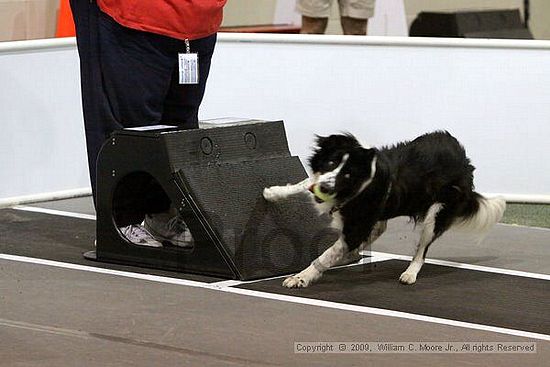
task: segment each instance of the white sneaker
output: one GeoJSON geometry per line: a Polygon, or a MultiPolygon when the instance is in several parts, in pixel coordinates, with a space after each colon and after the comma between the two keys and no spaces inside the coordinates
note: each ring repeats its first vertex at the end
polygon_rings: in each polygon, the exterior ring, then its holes
{"type": "Polygon", "coordinates": [[[177,215],[172,215],[167,212],[165,213],[146,215],[144,223],[145,229],[150,232],[154,238],[162,243],[167,242],[172,245],[184,248],[192,248],[194,245],[194,241],[190,231],[182,219],[177,215]]]}
{"type": "Polygon", "coordinates": [[[125,236],[127,240],[137,245],[143,246],[154,247],[162,247],[162,243],[156,240],[153,235],[146,230],[142,225],[136,224],[138,225],[131,225],[124,227],[120,227],[119,229],[124,236],[125,236]]]}

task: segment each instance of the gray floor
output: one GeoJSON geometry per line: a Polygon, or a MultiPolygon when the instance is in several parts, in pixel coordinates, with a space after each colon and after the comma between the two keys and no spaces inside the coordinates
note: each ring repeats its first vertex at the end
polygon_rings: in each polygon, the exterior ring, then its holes
{"type": "MultiPolygon", "coordinates": [[[[473,342],[526,341],[531,339],[491,332],[421,321],[300,304],[173,284],[169,284],[3,259],[0,264],[0,366],[262,366],[267,365],[302,366],[445,366],[469,365],[492,366],[546,366],[550,357],[550,342],[537,340],[537,354],[295,354],[293,350],[294,341],[368,341],[372,342],[449,341],[473,342]]],[[[550,274],[550,231],[534,230],[499,225],[482,244],[464,243],[461,238],[448,236],[432,247],[429,257],[465,263],[550,274]]],[[[376,251],[403,254],[411,254],[415,237],[407,223],[400,219],[391,223],[390,228],[375,246],[376,251]]],[[[93,210],[89,198],[35,205],[53,209],[92,214],[93,210]]]]}
{"type": "MultiPolygon", "coordinates": [[[[531,228],[501,224],[497,225],[482,242],[478,244],[479,238],[461,233],[446,233],[429,248],[428,258],[438,259],[470,264],[546,274],[550,274],[550,229],[531,228]]],[[[387,232],[372,246],[371,250],[406,255],[413,255],[415,250],[415,242],[418,238],[418,231],[414,231],[414,225],[409,223],[407,219],[399,218],[390,222],[387,232]]]]}
{"type": "Polygon", "coordinates": [[[30,204],[29,206],[33,207],[50,209],[64,211],[95,215],[95,211],[93,203],[91,196],[77,198],[61,200],[46,202],[42,202],[34,204],[30,204]]]}

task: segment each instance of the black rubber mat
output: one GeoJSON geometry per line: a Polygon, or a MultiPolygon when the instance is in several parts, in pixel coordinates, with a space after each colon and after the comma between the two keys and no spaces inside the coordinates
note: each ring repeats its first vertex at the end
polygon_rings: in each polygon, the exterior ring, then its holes
{"type": "Polygon", "coordinates": [[[110,269],[178,278],[206,282],[215,282],[223,279],[197,275],[120,265],[91,261],[83,258],[83,253],[92,250],[95,238],[95,221],[91,220],[68,217],[10,209],[2,209],[0,213],[0,253],[44,259],[110,269]]]}
{"type": "Polygon", "coordinates": [[[307,288],[299,289],[289,289],[282,287],[282,278],[251,283],[239,286],[240,288],[362,306],[373,307],[461,321],[514,329],[545,334],[550,334],[550,281],[514,276],[425,264],[420,273],[416,285],[401,285],[398,280],[400,274],[406,269],[408,261],[391,260],[371,264],[331,270],[318,282],[307,288]]]}

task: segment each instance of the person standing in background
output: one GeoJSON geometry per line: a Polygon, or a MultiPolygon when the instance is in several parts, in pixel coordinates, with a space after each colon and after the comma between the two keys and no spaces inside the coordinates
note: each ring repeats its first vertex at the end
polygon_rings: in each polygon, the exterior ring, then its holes
{"type": "MultiPolygon", "coordinates": [[[[100,148],[113,131],[125,128],[163,124],[176,125],[186,129],[198,128],[198,111],[204,95],[217,33],[222,21],[225,0],[70,0],[74,20],[80,64],[82,101],[90,176],[94,202],[96,202],[96,162],[100,148]],[[194,66],[189,68],[181,67],[182,63],[194,66]]],[[[163,207],[163,212],[148,213],[143,224],[128,225],[119,230],[133,243],[149,246],[161,246],[165,241],[177,246],[188,247],[193,245],[188,229],[173,209],[163,207]]]]}
{"type": "MultiPolygon", "coordinates": [[[[344,35],[366,35],[368,19],[374,15],[374,10],[375,0],[338,0],[341,24],[344,35]]],[[[296,8],[298,12],[302,14],[302,27],[300,33],[307,34],[324,34],[326,30],[333,0],[298,0],[296,8]]]]}

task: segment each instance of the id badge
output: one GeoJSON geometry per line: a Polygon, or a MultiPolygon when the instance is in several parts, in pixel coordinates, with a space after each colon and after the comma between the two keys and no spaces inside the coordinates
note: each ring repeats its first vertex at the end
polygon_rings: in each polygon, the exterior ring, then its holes
{"type": "Polygon", "coordinates": [[[178,53],[179,61],[179,84],[199,84],[198,59],[198,54],[194,53],[178,53]]]}

